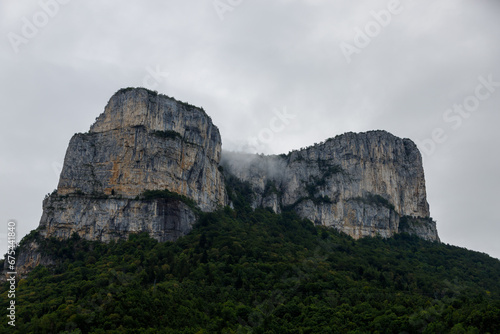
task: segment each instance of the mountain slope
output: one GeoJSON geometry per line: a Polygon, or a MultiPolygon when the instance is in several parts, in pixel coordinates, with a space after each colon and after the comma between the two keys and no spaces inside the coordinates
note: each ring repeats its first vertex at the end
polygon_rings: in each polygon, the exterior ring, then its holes
{"type": "MultiPolygon", "coordinates": [[[[211,213],[202,213],[199,221],[191,233],[173,242],[160,243],[145,234],[131,235],[127,241],[104,243],[80,239],[76,234],[68,240],[45,239],[34,232],[23,240],[24,245],[36,238],[46,256],[51,257],[55,264],[51,267],[38,267],[19,283],[16,300],[18,321],[16,329],[23,333],[55,333],[62,332],[103,333],[144,332],[149,328],[151,333],[353,333],[449,332],[492,333],[500,331],[500,261],[486,255],[404,234],[389,238],[366,238],[355,240],[344,234],[317,226],[291,212],[277,214],[265,209],[251,210],[239,191],[236,211],[228,208],[211,213]]],[[[0,307],[5,309],[7,285],[2,285],[0,307]]],[[[0,328],[8,328],[4,321],[0,328]]]]}
{"type": "MultiPolygon", "coordinates": [[[[224,177],[235,176],[242,181],[249,183],[253,192],[252,207],[271,207],[276,213],[291,208],[301,216],[319,225],[331,227],[357,238],[380,235],[386,238],[400,232],[407,232],[428,240],[439,240],[435,222],[431,218],[426,196],[425,178],[420,152],[411,140],[398,138],[385,131],[371,131],[364,133],[348,133],[331,138],[322,143],[278,156],[246,155],[221,151],[222,141],[217,127],[203,109],[143,88],[123,88],[114,94],[87,133],[76,133],[69,143],[57,189],[44,199],[39,231],[44,237],[69,238],[74,232],[84,239],[106,241],[127,238],[129,233],[147,232],[158,241],[174,240],[190,231],[196,219],[196,213],[179,201],[144,200],[144,193],[150,191],[167,191],[185,196],[205,212],[230,204],[225,191],[224,177]]],[[[29,268],[20,264],[20,272],[28,272],[29,268]]]]}

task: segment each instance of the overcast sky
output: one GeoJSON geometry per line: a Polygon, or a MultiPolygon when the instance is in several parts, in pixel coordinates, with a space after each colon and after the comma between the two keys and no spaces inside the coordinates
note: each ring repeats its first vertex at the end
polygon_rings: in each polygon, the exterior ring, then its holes
{"type": "Polygon", "coordinates": [[[0,189],[1,247],[6,250],[6,226],[9,219],[17,219],[19,235],[23,235],[38,226],[43,196],[55,189],[68,143],[74,133],[87,131],[114,92],[123,87],[143,86],[204,108],[220,129],[224,149],[279,153],[307,146],[342,133],[380,129],[414,140],[422,151],[431,215],[436,220],[440,237],[443,242],[487,253],[500,259],[498,199],[500,186],[500,124],[500,3],[496,1],[445,0],[437,1],[363,1],[291,0],[117,1],[48,0],[36,1],[0,0],[0,189]],[[275,119],[277,113],[290,115],[282,119],[275,119]]]}

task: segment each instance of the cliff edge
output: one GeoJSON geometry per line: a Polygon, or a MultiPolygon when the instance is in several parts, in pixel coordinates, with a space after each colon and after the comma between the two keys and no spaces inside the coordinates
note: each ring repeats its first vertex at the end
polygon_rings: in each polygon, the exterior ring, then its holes
{"type": "MultiPolygon", "coordinates": [[[[277,213],[288,210],[293,210],[316,224],[334,228],[356,238],[375,236],[389,237],[397,233],[406,232],[428,240],[439,241],[435,222],[430,218],[421,154],[411,140],[398,138],[384,131],[372,131],[364,133],[345,133],[310,147],[285,154],[268,156],[221,151],[222,142],[218,129],[202,109],[143,88],[125,88],[115,93],[88,132],[74,135],[69,144],[57,189],[43,200],[43,212],[37,232],[40,237],[65,239],[75,235],[88,240],[107,241],[127,238],[130,233],[146,232],[159,241],[173,241],[190,232],[200,213],[209,212],[233,203],[229,200],[232,190],[227,180],[235,178],[244,183],[251,189],[252,207],[269,207],[277,213]]],[[[30,240],[18,263],[18,273],[23,274],[40,263],[50,263],[50,259],[42,259],[37,243],[30,240]]]]}
{"type": "Polygon", "coordinates": [[[411,140],[398,138],[385,131],[370,131],[365,133],[347,133],[327,140],[323,143],[285,154],[268,156],[238,153],[223,152],[222,164],[225,171],[250,184],[253,192],[253,207],[263,206],[272,208],[276,212],[291,209],[317,224],[335,228],[356,238],[374,236],[390,237],[396,233],[405,232],[417,235],[424,239],[439,241],[436,227],[430,216],[426,195],[425,181],[420,152],[411,140]],[[399,223],[404,217],[404,224],[399,223]]]}
{"type": "Polygon", "coordinates": [[[225,203],[225,191],[223,177],[218,169],[221,152],[221,141],[218,129],[207,114],[201,109],[145,89],[122,89],[112,96],[102,114],[98,117],[88,133],[76,134],[69,143],[57,190],[44,200],[39,230],[43,237],[69,238],[74,232],[84,239],[106,241],[127,237],[129,233],[146,232],[159,241],[172,241],[189,232],[196,219],[196,209],[210,211],[225,203]]]}

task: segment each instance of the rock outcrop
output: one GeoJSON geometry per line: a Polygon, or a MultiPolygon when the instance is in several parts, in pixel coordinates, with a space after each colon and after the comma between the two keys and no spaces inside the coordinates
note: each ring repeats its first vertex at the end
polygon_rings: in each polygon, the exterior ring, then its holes
{"type": "Polygon", "coordinates": [[[41,220],[39,229],[42,235],[64,239],[71,237],[73,233],[78,234],[81,238],[106,242],[119,239],[126,239],[130,233],[148,232],[150,236],[159,241],[175,241],[180,237],[187,234],[196,220],[196,216],[192,208],[180,200],[169,198],[158,198],[147,200],[142,199],[98,198],[78,195],[62,196],[49,196],[43,203],[44,210],[41,220]]]}
{"type": "Polygon", "coordinates": [[[224,181],[218,168],[221,155],[221,138],[218,130],[204,110],[145,89],[122,89],[111,98],[102,114],[98,117],[88,133],[77,134],[71,139],[66,155],[57,190],[44,200],[39,230],[44,237],[68,238],[75,232],[85,239],[106,241],[127,237],[128,233],[147,232],[159,241],[174,240],[190,231],[196,217],[192,209],[180,199],[162,196],[149,196],[147,200],[141,196],[149,191],[161,191],[165,190],[185,196],[185,200],[191,200],[203,211],[210,211],[226,203],[224,181]]]}
{"type": "MultiPolygon", "coordinates": [[[[190,231],[196,219],[195,210],[210,211],[229,204],[221,170],[221,140],[219,131],[207,114],[201,109],[142,88],[127,88],[119,91],[111,97],[104,111],[86,133],[76,134],[70,141],[57,189],[43,201],[43,213],[38,230],[43,237],[69,238],[74,232],[84,239],[106,241],[127,237],[129,233],[146,232],[159,241],[175,240],[190,231]]],[[[429,218],[421,156],[415,144],[408,139],[401,139],[381,130],[358,134],[349,133],[332,138],[322,143],[284,155],[267,156],[224,152],[222,166],[225,172],[249,183],[254,193],[252,206],[270,207],[276,212],[290,209],[318,224],[333,227],[356,238],[379,235],[388,237],[403,230],[429,240],[439,240],[434,222],[429,218]]]]}
{"type": "Polygon", "coordinates": [[[284,155],[268,156],[223,152],[222,164],[225,171],[250,184],[254,193],[253,207],[263,206],[272,208],[276,213],[286,209],[292,209],[315,223],[335,228],[356,238],[379,235],[386,238],[400,232],[409,232],[429,240],[439,240],[435,224],[429,217],[429,206],[426,199],[426,191],[421,156],[416,146],[411,140],[398,138],[384,131],[371,131],[366,133],[349,133],[329,139],[323,143],[284,155]],[[400,228],[399,222],[402,217],[415,217],[406,224],[400,228]]]}
{"type": "Polygon", "coordinates": [[[221,139],[218,129],[203,110],[144,89],[123,89],[116,93],[109,101],[104,111],[91,127],[88,133],[75,135],[71,140],[66,155],[57,190],[58,195],[76,194],[120,196],[131,199],[147,190],[160,190],[167,189],[193,199],[203,211],[210,211],[225,203],[224,182],[218,169],[221,152],[221,139]]]}
{"type": "MultiPolygon", "coordinates": [[[[148,90],[131,88],[118,91],[111,99],[88,133],[75,135],[70,141],[57,190],[44,201],[42,217],[39,230],[44,237],[68,238],[74,232],[87,239],[105,241],[126,237],[129,233],[146,232],[159,241],[174,240],[190,231],[196,217],[191,207],[180,199],[190,200],[203,211],[210,211],[228,204],[221,167],[221,138],[218,130],[204,110],[148,90]],[[164,199],[152,197],[144,198],[145,192],[166,190],[182,196],[164,199]]],[[[429,240],[439,240],[435,224],[430,218],[421,155],[412,140],[398,138],[384,131],[371,131],[364,133],[347,133],[307,148],[280,155],[269,156],[224,152],[222,164],[225,172],[251,184],[253,192],[253,207],[271,207],[274,211],[293,210],[317,224],[335,228],[356,238],[379,235],[386,238],[400,232],[408,232],[429,240]]]]}
{"type": "MultiPolygon", "coordinates": [[[[87,133],[75,135],[70,141],[57,189],[43,200],[43,213],[37,233],[42,237],[71,238],[75,233],[83,239],[105,241],[127,238],[130,233],[145,232],[159,241],[173,241],[190,232],[200,211],[212,211],[221,206],[232,205],[227,196],[224,178],[236,178],[250,185],[253,197],[252,207],[270,207],[276,212],[292,210],[318,224],[334,228],[357,238],[368,236],[390,237],[396,233],[407,232],[428,240],[439,241],[435,223],[429,214],[421,155],[412,140],[398,138],[384,131],[374,131],[356,134],[348,133],[288,154],[268,156],[225,152],[221,158],[221,138],[218,130],[204,110],[142,88],[127,88],[119,91],[112,96],[105,109],[87,133]]],[[[38,264],[51,265],[51,259],[43,258],[36,242],[28,240],[20,252],[16,270],[23,275],[38,264]]]]}

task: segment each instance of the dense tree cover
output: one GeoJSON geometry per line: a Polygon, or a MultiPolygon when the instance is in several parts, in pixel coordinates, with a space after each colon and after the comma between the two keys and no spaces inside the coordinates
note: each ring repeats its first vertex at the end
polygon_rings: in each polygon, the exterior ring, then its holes
{"type": "MultiPolygon", "coordinates": [[[[57,264],[49,268],[38,266],[27,278],[19,280],[16,298],[16,329],[9,327],[5,316],[0,325],[0,332],[41,333],[379,333],[500,333],[500,261],[483,254],[444,244],[425,241],[405,234],[388,239],[370,238],[356,240],[335,231],[316,226],[291,212],[277,215],[266,209],[250,210],[242,202],[238,211],[226,208],[213,213],[201,214],[198,224],[190,234],[173,243],[159,243],[144,234],[133,235],[126,241],[103,243],[86,241],[75,236],[66,241],[46,240],[33,233],[23,241],[38,239],[45,254],[57,260],[57,264]]],[[[1,309],[6,310],[8,284],[1,285],[1,309]]]]}

